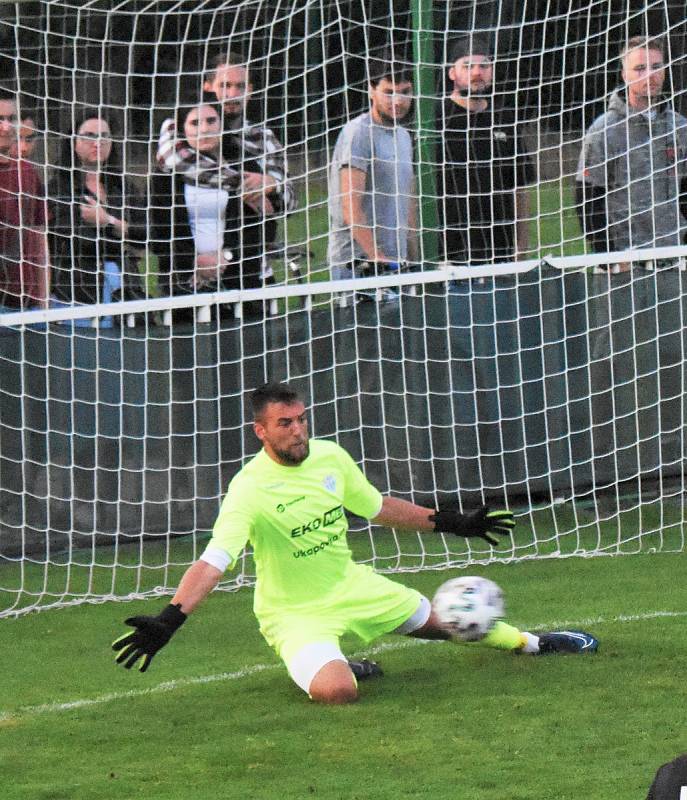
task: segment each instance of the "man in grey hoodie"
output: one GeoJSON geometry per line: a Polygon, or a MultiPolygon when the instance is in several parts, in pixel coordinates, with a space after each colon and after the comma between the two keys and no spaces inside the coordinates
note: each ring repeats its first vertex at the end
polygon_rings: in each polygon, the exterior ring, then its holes
{"type": "MultiPolygon", "coordinates": [[[[684,243],[687,230],[687,119],[674,111],[669,100],[661,97],[666,76],[665,41],[633,36],[627,43],[620,56],[624,86],[613,92],[609,99],[608,110],[593,122],[584,139],[577,172],[577,209],[583,231],[594,252],[602,253],[629,249],[674,246],[684,243]]],[[[620,270],[628,269],[630,264],[620,264],[620,270]]]]}

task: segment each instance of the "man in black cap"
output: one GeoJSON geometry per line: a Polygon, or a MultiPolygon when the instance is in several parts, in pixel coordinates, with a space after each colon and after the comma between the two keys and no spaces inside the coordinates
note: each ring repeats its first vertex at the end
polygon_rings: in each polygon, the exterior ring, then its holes
{"type": "Polygon", "coordinates": [[[444,231],[443,242],[445,260],[457,263],[483,264],[520,258],[528,249],[528,218],[529,208],[527,186],[533,182],[533,170],[526,153],[522,133],[522,115],[496,101],[492,89],[493,73],[492,46],[486,37],[474,35],[456,41],[449,52],[451,63],[448,74],[453,90],[442,104],[436,130],[443,133],[443,162],[438,182],[440,215],[444,231]]]}
{"type": "Polygon", "coordinates": [[[646,800],[687,800],[687,755],[682,755],[659,767],[649,791],[646,800]]]}

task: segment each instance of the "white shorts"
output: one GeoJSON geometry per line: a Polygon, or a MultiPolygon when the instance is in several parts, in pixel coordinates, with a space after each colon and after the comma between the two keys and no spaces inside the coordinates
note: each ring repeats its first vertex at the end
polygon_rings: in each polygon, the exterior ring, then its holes
{"type": "MultiPolygon", "coordinates": [[[[342,661],[347,663],[347,659],[340,649],[338,645],[333,642],[312,642],[301,648],[290,660],[287,664],[288,672],[295,683],[308,694],[311,683],[318,672],[327,664],[333,661],[342,661]]],[[[429,618],[431,610],[431,603],[426,597],[422,596],[415,612],[401,625],[392,632],[403,635],[410,634],[422,627],[429,618]]]]}

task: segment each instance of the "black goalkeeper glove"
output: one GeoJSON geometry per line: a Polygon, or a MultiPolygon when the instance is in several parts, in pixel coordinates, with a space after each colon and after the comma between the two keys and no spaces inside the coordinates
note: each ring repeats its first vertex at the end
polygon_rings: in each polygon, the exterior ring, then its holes
{"type": "Polygon", "coordinates": [[[478,537],[483,539],[493,546],[497,546],[501,543],[493,535],[509,535],[515,526],[513,512],[504,509],[490,510],[488,506],[483,506],[476,510],[464,514],[454,509],[441,507],[428,519],[435,522],[435,530],[439,532],[451,533],[466,537],[478,537]]]}
{"type": "Polygon", "coordinates": [[[116,658],[116,663],[121,664],[127,669],[131,669],[140,660],[139,670],[145,673],[155,654],[164,646],[187,619],[187,615],[180,610],[180,605],[174,605],[168,604],[158,616],[139,616],[127,618],[124,623],[134,627],[135,631],[125,634],[117,639],[112,644],[112,649],[119,652],[116,658]]]}

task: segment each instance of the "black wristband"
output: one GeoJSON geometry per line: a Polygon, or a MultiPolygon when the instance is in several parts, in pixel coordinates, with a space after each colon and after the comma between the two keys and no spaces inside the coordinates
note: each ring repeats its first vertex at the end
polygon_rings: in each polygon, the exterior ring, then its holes
{"type": "Polygon", "coordinates": [[[159,621],[171,627],[175,632],[186,620],[188,616],[181,611],[181,604],[167,605],[158,616],[159,621]]]}

